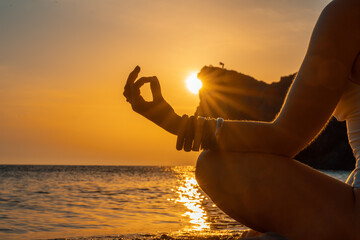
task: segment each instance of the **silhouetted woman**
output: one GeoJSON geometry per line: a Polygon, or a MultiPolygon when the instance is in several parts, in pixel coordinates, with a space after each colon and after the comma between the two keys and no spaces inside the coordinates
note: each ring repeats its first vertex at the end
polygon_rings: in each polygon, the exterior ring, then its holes
{"type": "Polygon", "coordinates": [[[145,77],[135,81],[141,68],[137,67],[129,76],[124,93],[134,110],[178,137],[177,148],[187,150],[198,150],[200,146],[205,149],[197,160],[196,177],[200,186],[223,211],[236,220],[259,232],[275,232],[293,240],[328,240],[337,239],[360,240],[360,175],[356,167],[346,184],[294,160],[293,157],[303,149],[322,131],[333,114],[340,120],[347,120],[349,139],[358,163],[360,155],[360,0],[334,0],[323,10],[313,31],[307,53],[296,77],[289,91],[282,108],[277,117],[271,122],[237,121],[224,121],[220,119],[207,119],[200,117],[178,116],[173,109],[162,97],[159,83],[156,77],[145,77]],[[140,88],[145,82],[150,82],[154,102],[145,102],[140,93],[140,88]]]}

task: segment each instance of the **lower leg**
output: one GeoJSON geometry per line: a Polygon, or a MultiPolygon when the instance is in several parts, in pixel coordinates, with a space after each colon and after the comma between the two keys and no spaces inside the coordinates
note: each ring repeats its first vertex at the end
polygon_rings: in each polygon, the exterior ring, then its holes
{"type": "MultiPolygon", "coordinates": [[[[353,216],[353,197],[351,187],[337,180],[333,179],[291,159],[272,155],[260,154],[222,153],[209,151],[202,154],[199,158],[197,166],[196,175],[199,184],[203,189],[222,210],[235,219],[253,229],[264,232],[270,231],[282,234],[294,240],[299,239],[303,240],[310,239],[331,239],[342,238],[344,234],[353,232],[351,224],[353,216]]],[[[343,239],[351,239],[351,235],[343,239]]]]}

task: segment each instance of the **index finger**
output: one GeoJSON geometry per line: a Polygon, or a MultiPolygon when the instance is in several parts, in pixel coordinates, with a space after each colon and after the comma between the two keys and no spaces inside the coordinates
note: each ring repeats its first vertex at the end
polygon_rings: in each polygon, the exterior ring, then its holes
{"type": "Polygon", "coordinates": [[[129,74],[126,84],[124,88],[124,93],[125,97],[129,97],[126,95],[130,94],[131,91],[130,90],[131,86],[135,81],[137,78],[140,71],[140,67],[138,66],[136,66],[134,70],[129,74]]]}
{"type": "Polygon", "coordinates": [[[138,75],[140,71],[140,67],[138,66],[136,66],[134,70],[129,74],[126,85],[128,85],[134,83],[134,82],[138,76],[138,75]]]}

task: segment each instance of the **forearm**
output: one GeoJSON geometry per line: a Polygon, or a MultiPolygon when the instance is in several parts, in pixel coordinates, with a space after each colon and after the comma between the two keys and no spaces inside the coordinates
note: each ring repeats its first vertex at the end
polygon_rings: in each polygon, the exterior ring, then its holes
{"type": "Polygon", "coordinates": [[[298,136],[288,131],[282,130],[275,122],[263,122],[241,121],[225,121],[217,140],[219,148],[224,151],[247,152],[270,153],[290,157],[295,156],[300,150],[306,146],[306,141],[298,136]]]}
{"type": "Polygon", "coordinates": [[[172,112],[168,114],[168,115],[163,121],[161,124],[155,123],[156,124],[163,128],[165,130],[172,134],[177,135],[181,125],[181,116],[177,115],[173,110],[172,112]]]}

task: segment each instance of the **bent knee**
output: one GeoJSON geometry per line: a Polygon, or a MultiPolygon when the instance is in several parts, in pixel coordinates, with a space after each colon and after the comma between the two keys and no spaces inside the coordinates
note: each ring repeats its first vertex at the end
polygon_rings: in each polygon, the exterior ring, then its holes
{"type": "Polygon", "coordinates": [[[202,152],[198,158],[196,166],[195,175],[197,181],[200,187],[206,192],[207,192],[212,188],[219,184],[219,178],[222,171],[221,157],[220,156],[219,152],[214,151],[210,150],[206,150],[202,152]]]}

